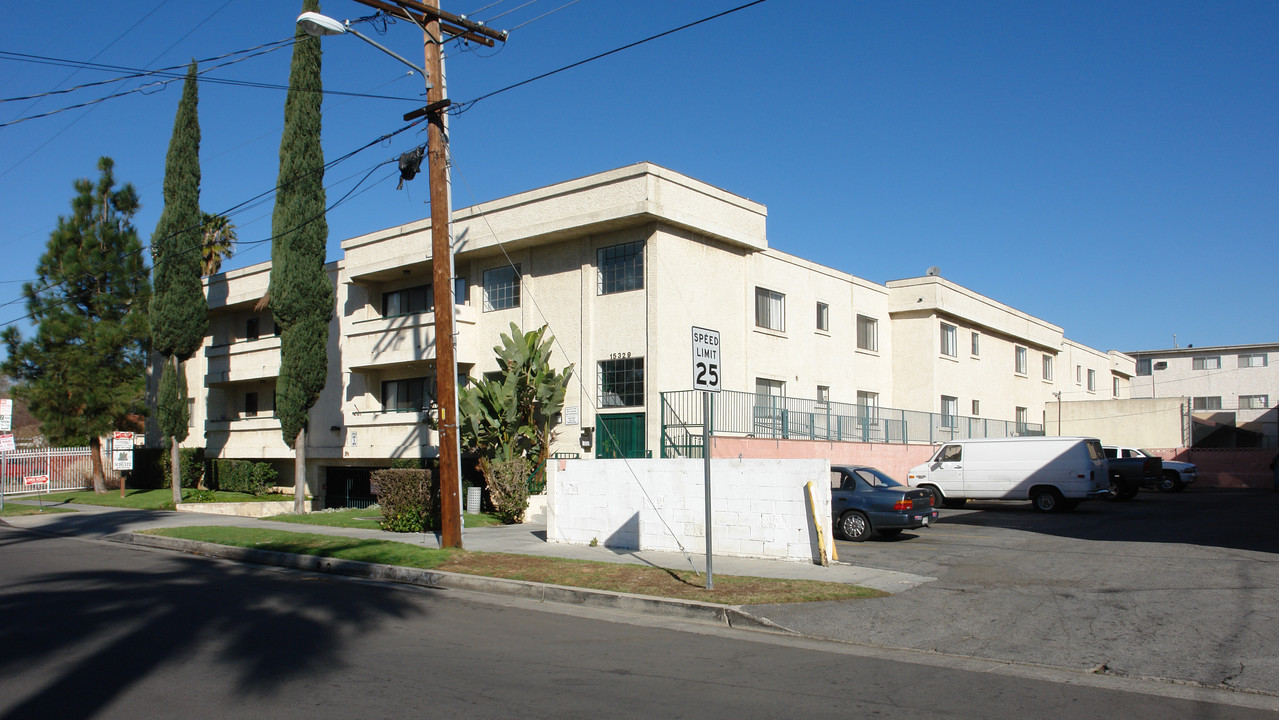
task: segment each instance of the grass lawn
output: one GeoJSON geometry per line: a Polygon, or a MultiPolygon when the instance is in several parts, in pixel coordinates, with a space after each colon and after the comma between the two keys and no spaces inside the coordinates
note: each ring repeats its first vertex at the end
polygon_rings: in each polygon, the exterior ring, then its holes
{"type": "Polygon", "coordinates": [[[735,605],[783,603],[884,597],[887,593],[854,585],[814,581],[759,578],[716,574],[714,590],[705,590],[705,579],[689,570],[671,570],[642,565],[592,562],[559,558],[446,549],[424,548],[396,541],[364,540],[320,535],[234,527],[187,527],[147,531],[153,534],[226,545],[496,577],[735,605]]]}
{"type": "MultiPolygon", "coordinates": [[[[328,510],[308,513],[304,515],[284,514],[267,517],[266,520],[295,523],[297,524],[352,528],[378,529],[381,516],[380,508],[358,508],[328,510]]],[[[471,528],[492,526],[502,524],[495,516],[485,513],[476,514],[464,513],[463,521],[465,527],[471,528]]]]}
{"type": "MultiPolygon", "coordinates": [[[[99,494],[91,490],[65,493],[56,493],[45,496],[46,502],[63,503],[74,503],[148,510],[173,510],[172,489],[126,489],[123,499],[118,489],[99,494]]],[[[292,501],[293,495],[269,495],[257,496],[241,493],[216,491],[212,494],[217,502],[292,501]]],[[[183,494],[185,498],[191,491],[185,488],[183,494]]]]}
{"type": "MultiPolygon", "coordinates": [[[[75,512],[73,509],[68,508],[51,506],[47,501],[43,509],[38,505],[22,505],[15,503],[10,499],[5,502],[3,510],[0,510],[0,517],[28,515],[44,513],[52,513],[75,512]]],[[[24,497],[24,500],[32,498],[24,497]]]]}

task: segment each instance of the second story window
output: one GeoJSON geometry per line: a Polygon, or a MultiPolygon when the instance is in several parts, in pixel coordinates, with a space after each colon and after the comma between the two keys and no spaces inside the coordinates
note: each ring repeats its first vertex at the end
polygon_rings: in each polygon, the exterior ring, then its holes
{"type": "Polygon", "coordinates": [[[771,290],[757,287],[755,296],[756,302],[756,323],[757,327],[781,332],[785,332],[785,295],[771,290]]]}
{"type": "Polygon", "coordinates": [[[598,361],[598,396],[601,407],[608,408],[644,406],[644,363],[643,358],[628,357],[598,361]]]}
{"type": "Polygon", "coordinates": [[[1256,367],[1267,367],[1267,355],[1264,353],[1258,353],[1256,354],[1240,354],[1237,359],[1239,368],[1256,367]]]}
{"type": "Polygon", "coordinates": [[[971,355],[974,357],[980,357],[980,333],[973,331],[971,334],[971,355]]]}
{"type": "Polygon", "coordinates": [[[643,256],[644,242],[639,241],[602,248],[597,251],[598,281],[597,290],[600,295],[616,293],[643,288],[643,256]]]}
{"type": "Polygon", "coordinates": [[[1152,374],[1152,360],[1149,358],[1144,358],[1136,360],[1136,376],[1148,376],[1152,374]]]}
{"type": "Polygon", "coordinates": [[[1221,360],[1220,356],[1205,356],[1203,357],[1196,357],[1192,358],[1192,369],[1197,371],[1202,370],[1213,370],[1220,369],[1221,365],[1221,360]]]}
{"type": "Polygon", "coordinates": [[[384,293],[382,297],[382,317],[393,317],[422,312],[431,312],[434,308],[432,288],[432,284],[428,284],[384,293]]]}
{"type": "Polygon", "coordinates": [[[857,317],[857,348],[870,351],[878,351],[877,332],[877,319],[859,315],[857,317]]]}
{"type": "Polygon", "coordinates": [[[1043,379],[1047,381],[1053,381],[1053,357],[1046,354],[1042,356],[1042,369],[1043,379]]]}
{"type": "Polygon", "coordinates": [[[940,350],[942,355],[953,357],[957,356],[957,327],[945,323],[941,323],[940,328],[940,350]]]}
{"type": "Polygon", "coordinates": [[[1096,371],[1090,368],[1087,372],[1087,391],[1096,391],[1096,371]]]}
{"type": "Polygon", "coordinates": [[[256,317],[247,318],[246,327],[245,340],[258,340],[260,336],[260,320],[256,317]]]}
{"type": "Polygon", "coordinates": [[[484,272],[483,277],[483,308],[485,312],[520,307],[520,285],[519,264],[512,266],[507,266],[491,269],[484,272]]]}
{"type": "Polygon", "coordinates": [[[1023,375],[1027,374],[1027,349],[1018,345],[1015,349],[1015,372],[1020,375],[1023,375]]]}
{"type": "Polygon", "coordinates": [[[429,395],[430,383],[428,378],[421,377],[386,381],[382,382],[382,409],[386,412],[421,410],[430,407],[430,399],[429,395]]]}
{"type": "Polygon", "coordinates": [[[816,306],[816,329],[822,331],[830,331],[829,316],[829,305],[826,303],[818,302],[816,306]]]}

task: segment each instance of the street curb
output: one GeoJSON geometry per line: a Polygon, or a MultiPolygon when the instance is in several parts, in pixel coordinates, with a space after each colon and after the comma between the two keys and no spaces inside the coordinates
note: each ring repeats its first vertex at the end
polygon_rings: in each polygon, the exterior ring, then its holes
{"type": "Polygon", "coordinates": [[[792,631],[766,619],[754,616],[740,607],[690,600],[667,598],[431,570],[238,547],[139,533],[126,532],[106,536],[104,540],[129,545],[161,549],[213,558],[370,579],[398,582],[432,588],[461,590],[516,597],[529,600],[640,613],[719,623],[733,628],[758,630],[794,635],[792,631]]]}

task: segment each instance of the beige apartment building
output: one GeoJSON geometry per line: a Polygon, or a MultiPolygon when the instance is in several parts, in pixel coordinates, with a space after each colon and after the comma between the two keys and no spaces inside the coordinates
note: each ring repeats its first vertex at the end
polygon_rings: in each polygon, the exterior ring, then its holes
{"type": "MultiPolygon", "coordinates": [[[[768,247],[765,206],[664,168],[643,162],[453,212],[457,373],[473,379],[496,369],[493,348],[512,323],[524,331],[547,325],[555,339],[554,362],[575,368],[553,451],[595,457],[661,455],[662,394],[692,389],[691,329],[696,326],[721,332],[722,389],[755,397],[807,398],[816,403],[921,411],[949,418],[990,418],[1041,432],[1046,405],[1059,396],[1065,400],[1129,398],[1135,363],[1121,353],[1097,351],[1067,339],[1062,329],[935,275],[878,284],[768,247]]],[[[328,383],[312,412],[307,452],[309,488],[331,505],[356,497],[370,470],[400,458],[434,457],[439,438],[424,422],[434,389],[434,342],[430,219],[345,240],[341,257],[327,266],[338,296],[330,333],[328,383]]],[[[209,456],[273,461],[287,478],[292,458],[273,417],[273,389],[279,366],[279,344],[269,310],[255,311],[268,286],[269,263],[215,275],[207,285],[211,324],[205,345],[187,366],[193,404],[191,446],[204,445],[209,456]]]]}

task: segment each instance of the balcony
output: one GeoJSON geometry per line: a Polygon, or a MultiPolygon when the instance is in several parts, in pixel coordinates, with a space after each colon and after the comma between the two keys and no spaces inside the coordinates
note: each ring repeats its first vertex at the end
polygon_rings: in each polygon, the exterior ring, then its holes
{"type": "Polygon", "coordinates": [[[228,384],[272,379],[278,377],[280,365],[280,341],[278,337],[271,336],[255,340],[243,341],[209,347],[205,353],[207,361],[206,387],[224,386],[228,384]]]}
{"type": "MultiPolygon", "coordinates": [[[[434,368],[435,344],[434,312],[429,312],[393,317],[345,322],[342,353],[345,368],[353,372],[367,372],[377,369],[412,368],[430,369],[434,368]]],[[[469,306],[459,305],[455,307],[455,322],[458,327],[475,324],[475,313],[469,306]]],[[[454,350],[459,364],[474,363],[474,358],[464,358],[460,345],[454,350]]]]}

